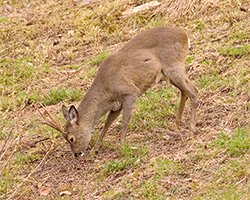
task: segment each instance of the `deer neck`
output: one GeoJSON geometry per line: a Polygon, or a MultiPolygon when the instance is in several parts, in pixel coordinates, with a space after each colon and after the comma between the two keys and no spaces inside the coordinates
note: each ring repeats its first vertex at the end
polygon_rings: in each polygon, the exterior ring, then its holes
{"type": "Polygon", "coordinates": [[[84,98],[81,102],[78,108],[79,118],[79,125],[88,129],[92,130],[94,127],[99,121],[102,116],[110,109],[109,106],[109,99],[108,97],[103,90],[101,86],[95,85],[97,86],[92,86],[87,93],[84,98]]]}

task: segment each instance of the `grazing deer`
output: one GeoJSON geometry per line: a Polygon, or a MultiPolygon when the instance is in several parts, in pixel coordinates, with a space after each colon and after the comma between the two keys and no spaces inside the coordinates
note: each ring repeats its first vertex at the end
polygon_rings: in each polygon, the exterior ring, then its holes
{"type": "Polygon", "coordinates": [[[102,63],[92,84],[89,90],[80,104],[77,109],[72,105],[68,110],[64,105],[62,108],[63,114],[66,120],[66,123],[63,129],[50,115],[50,120],[45,118],[45,123],[63,133],[64,138],[68,141],[73,152],[77,156],[86,150],[90,142],[93,129],[100,119],[105,113],[109,112],[104,126],[94,147],[94,150],[98,150],[109,127],[119,115],[122,111],[123,116],[122,121],[121,140],[124,141],[129,122],[133,112],[137,98],[145,92],[148,88],[157,83],[166,76],[173,85],[177,87],[181,92],[180,104],[176,119],[177,126],[180,124],[186,100],[189,97],[191,101],[191,112],[190,129],[193,133],[195,131],[197,100],[198,91],[189,80],[185,72],[185,61],[188,50],[188,38],[185,32],[177,28],[163,27],[158,27],[141,33],[132,39],[117,52],[110,56],[102,63]]]}

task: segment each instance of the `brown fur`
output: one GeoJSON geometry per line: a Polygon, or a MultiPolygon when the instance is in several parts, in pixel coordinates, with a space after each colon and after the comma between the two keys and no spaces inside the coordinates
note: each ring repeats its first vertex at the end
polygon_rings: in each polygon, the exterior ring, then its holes
{"type": "Polygon", "coordinates": [[[159,81],[164,76],[170,79],[171,83],[181,90],[181,98],[179,110],[177,114],[177,124],[180,124],[184,106],[188,96],[191,101],[191,118],[190,127],[193,132],[195,130],[197,99],[197,90],[190,82],[185,72],[185,61],[188,49],[188,39],[186,33],[177,28],[163,27],[158,27],[141,33],[132,39],[124,46],[120,50],[109,57],[102,63],[94,80],[91,87],[77,109],[73,107],[68,111],[64,108],[64,116],[68,120],[65,128],[66,134],[65,138],[69,141],[73,152],[77,154],[84,151],[87,147],[91,138],[91,133],[94,127],[105,113],[109,112],[105,125],[94,148],[98,150],[106,133],[108,128],[119,115],[123,109],[123,114],[121,134],[121,139],[124,140],[128,125],[132,115],[136,99],[150,87],[159,81]]]}

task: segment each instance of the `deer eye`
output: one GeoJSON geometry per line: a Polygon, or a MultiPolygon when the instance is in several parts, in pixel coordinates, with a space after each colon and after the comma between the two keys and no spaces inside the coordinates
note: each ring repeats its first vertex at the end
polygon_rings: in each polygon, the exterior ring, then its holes
{"type": "Polygon", "coordinates": [[[75,142],[75,137],[74,136],[70,136],[68,139],[71,144],[75,142]]]}

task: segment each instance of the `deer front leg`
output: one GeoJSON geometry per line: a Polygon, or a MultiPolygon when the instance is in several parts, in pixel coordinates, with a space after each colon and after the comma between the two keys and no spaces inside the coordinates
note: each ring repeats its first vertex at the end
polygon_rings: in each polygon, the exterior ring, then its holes
{"type": "Polygon", "coordinates": [[[97,153],[98,152],[103,140],[103,138],[104,138],[109,127],[116,119],[119,115],[122,109],[121,107],[119,110],[115,111],[110,111],[108,115],[107,119],[103,128],[93,149],[94,153],[97,153]]]}
{"type": "Polygon", "coordinates": [[[123,112],[122,127],[120,135],[121,139],[121,142],[124,143],[126,134],[130,120],[132,116],[133,111],[135,106],[135,101],[136,103],[137,96],[129,95],[128,95],[124,98],[123,105],[123,112]]]}

